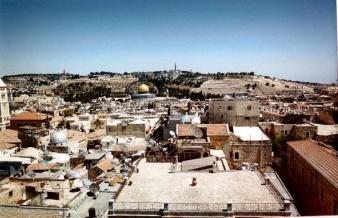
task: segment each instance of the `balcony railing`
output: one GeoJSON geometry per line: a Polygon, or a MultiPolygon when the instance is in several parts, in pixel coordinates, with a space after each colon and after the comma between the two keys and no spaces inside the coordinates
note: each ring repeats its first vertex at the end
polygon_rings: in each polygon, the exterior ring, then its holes
{"type": "Polygon", "coordinates": [[[109,210],[112,211],[158,211],[162,210],[172,212],[220,212],[224,211],[243,212],[277,212],[285,210],[284,204],[274,203],[173,203],[151,202],[110,202],[109,210]]]}
{"type": "Polygon", "coordinates": [[[225,203],[169,203],[168,206],[168,210],[171,211],[192,211],[196,212],[199,211],[208,212],[206,211],[215,212],[220,212],[224,209],[227,208],[227,204],[225,203]]]}
{"type": "Polygon", "coordinates": [[[243,212],[254,211],[266,212],[279,211],[284,209],[284,208],[281,204],[275,203],[233,203],[232,206],[232,210],[235,211],[243,212]]]}
{"type": "Polygon", "coordinates": [[[160,202],[114,202],[113,206],[113,210],[116,211],[141,211],[150,210],[154,211],[155,210],[157,211],[164,208],[164,204],[160,202]]]}

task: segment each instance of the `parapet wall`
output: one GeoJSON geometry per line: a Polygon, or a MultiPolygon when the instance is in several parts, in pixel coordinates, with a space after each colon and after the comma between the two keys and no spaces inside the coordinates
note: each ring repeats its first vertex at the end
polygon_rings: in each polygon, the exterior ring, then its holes
{"type": "Polygon", "coordinates": [[[62,218],[67,217],[68,209],[55,208],[51,208],[31,207],[22,206],[6,205],[0,205],[0,213],[1,218],[12,218],[16,217],[33,218],[41,217],[48,218],[62,218]]]}

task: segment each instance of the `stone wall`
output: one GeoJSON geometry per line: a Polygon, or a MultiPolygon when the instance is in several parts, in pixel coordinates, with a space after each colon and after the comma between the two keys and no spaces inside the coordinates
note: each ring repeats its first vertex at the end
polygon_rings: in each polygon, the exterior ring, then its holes
{"type": "Polygon", "coordinates": [[[209,123],[227,123],[231,126],[256,126],[258,122],[259,116],[259,104],[257,101],[243,100],[230,100],[218,99],[214,99],[209,101],[209,123]]]}
{"type": "Polygon", "coordinates": [[[17,201],[21,200],[23,196],[23,191],[20,185],[19,187],[11,189],[7,189],[7,190],[1,192],[0,197],[0,204],[8,204],[15,203],[17,201]]]}
{"type": "Polygon", "coordinates": [[[17,206],[8,206],[0,205],[0,210],[1,218],[12,218],[16,217],[33,218],[43,217],[46,218],[62,218],[67,217],[67,210],[46,208],[35,207],[17,206]]]}
{"type": "Polygon", "coordinates": [[[338,189],[334,186],[337,185],[329,181],[323,176],[322,176],[320,171],[319,171],[314,168],[296,152],[288,145],[287,154],[288,158],[287,173],[287,180],[288,188],[292,194],[294,198],[296,207],[302,215],[338,215],[338,189]]]}
{"type": "Polygon", "coordinates": [[[106,131],[107,135],[118,136],[130,136],[132,135],[139,138],[145,138],[146,136],[146,129],[145,124],[129,124],[127,125],[118,125],[106,126],[106,131]]]}
{"type": "Polygon", "coordinates": [[[267,143],[258,143],[260,142],[254,143],[255,142],[250,143],[244,142],[240,142],[242,143],[230,143],[232,155],[230,158],[231,165],[236,166],[234,167],[239,166],[244,162],[254,164],[254,163],[258,163],[261,167],[271,164],[272,160],[272,147],[271,142],[267,143]],[[237,160],[234,153],[238,152],[239,156],[237,160]]]}

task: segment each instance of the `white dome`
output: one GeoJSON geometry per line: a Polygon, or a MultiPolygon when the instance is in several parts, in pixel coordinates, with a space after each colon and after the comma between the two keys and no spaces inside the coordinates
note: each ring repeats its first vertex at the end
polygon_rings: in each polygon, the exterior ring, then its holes
{"type": "Polygon", "coordinates": [[[50,138],[50,142],[53,144],[63,143],[67,141],[67,129],[62,129],[64,130],[56,130],[55,132],[51,133],[50,138]]]}

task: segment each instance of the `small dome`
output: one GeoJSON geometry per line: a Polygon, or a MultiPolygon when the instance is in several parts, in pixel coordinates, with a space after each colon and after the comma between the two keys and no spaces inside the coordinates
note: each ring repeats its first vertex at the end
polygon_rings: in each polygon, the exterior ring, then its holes
{"type": "Polygon", "coordinates": [[[148,93],[149,91],[149,87],[145,84],[143,84],[139,86],[138,89],[138,93],[143,94],[144,93],[148,93]]]}

